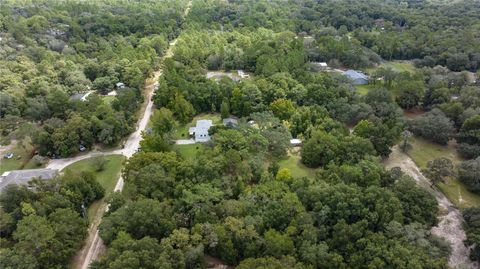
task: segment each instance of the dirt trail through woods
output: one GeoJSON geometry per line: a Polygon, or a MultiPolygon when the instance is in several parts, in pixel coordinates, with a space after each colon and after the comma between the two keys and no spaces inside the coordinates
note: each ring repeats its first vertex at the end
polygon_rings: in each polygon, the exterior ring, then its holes
{"type": "Polygon", "coordinates": [[[435,188],[432,188],[430,182],[421,172],[419,168],[408,155],[404,154],[399,148],[398,146],[392,147],[392,152],[389,157],[384,163],[387,168],[400,167],[403,172],[415,179],[418,184],[432,193],[436,198],[440,207],[440,216],[438,217],[439,221],[438,225],[431,229],[431,233],[443,238],[451,245],[452,251],[448,261],[450,267],[460,269],[478,269],[479,265],[470,261],[469,258],[469,250],[464,246],[463,242],[466,238],[466,236],[462,226],[464,221],[461,213],[448,199],[442,192],[435,188]]]}
{"type": "MultiPolygon", "coordinates": [[[[88,236],[85,244],[74,259],[72,264],[72,268],[79,269],[87,269],[92,262],[98,259],[105,250],[105,247],[99,235],[98,226],[100,223],[104,212],[108,209],[108,205],[103,203],[92,221],[88,231],[88,236]]],[[[142,107],[141,116],[137,125],[136,131],[130,135],[125,144],[124,148],[120,150],[114,150],[106,152],[101,152],[104,154],[121,154],[129,158],[135,153],[139,146],[141,139],[141,133],[145,130],[153,111],[153,103],[152,99],[155,89],[155,84],[162,74],[162,70],[158,70],[154,74],[153,78],[149,80],[145,87],[146,93],[145,93],[147,104],[142,107]]],[[[49,163],[48,166],[62,170],[66,166],[79,160],[87,158],[88,156],[92,157],[98,154],[98,153],[90,153],[79,157],[75,157],[58,161],[52,160],[53,162],[49,163]]],[[[177,39],[170,42],[170,45],[163,58],[164,59],[169,58],[173,56],[173,49],[176,44],[177,39]]],[[[115,187],[114,191],[121,191],[123,188],[124,182],[122,177],[120,176],[115,187]]],[[[184,17],[187,16],[191,6],[191,0],[187,6],[184,13],[184,17]]]]}

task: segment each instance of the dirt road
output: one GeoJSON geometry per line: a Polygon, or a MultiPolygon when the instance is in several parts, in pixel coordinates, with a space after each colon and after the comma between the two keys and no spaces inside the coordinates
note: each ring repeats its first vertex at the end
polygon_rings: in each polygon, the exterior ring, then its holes
{"type": "MultiPolygon", "coordinates": [[[[129,136],[124,145],[124,148],[120,150],[115,150],[99,153],[102,154],[121,154],[129,158],[136,152],[142,139],[141,134],[145,129],[153,112],[153,103],[152,99],[155,89],[155,84],[162,74],[162,70],[158,70],[154,74],[153,78],[151,78],[145,87],[146,92],[145,97],[147,101],[147,105],[142,108],[140,120],[138,122],[136,131],[129,136]]],[[[105,251],[105,247],[99,235],[98,226],[105,211],[108,210],[108,205],[104,203],[90,226],[88,236],[85,245],[75,258],[73,265],[74,269],[87,269],[91,262],[97,260],[102,252],[105,251]]],[[[70,164],[82,159],[95,156],[98,153],[93,152],[77,157],[70,158],[62,160],[53,160],[47,167],[55,168],[61,170],[70,164]]],[[[177,42],[177,39],[170,42],[170,45],[163,58],[164,59],[169,58],[173,56],[173,49],[177,42]]],[[[122,177],[120,176],[115,187],[114,191],[121,191],[123,188],[124,182],[122,177]]],[[[187,16],[191,6],[191,0],[185,9],[184,16],[187,16]]]]}
{"type": "Polygon", "coordinates": [[[392,147],[392,152],[389,157],[384,163],[387,168],[400,167],[403,172],[415,179],[418,184],[431,192],[436,198],[441,209],[442,214],[439,217],[439,224],[431,229],[432,234],[434,234],[445,239],[452,246],[452,252],[449,258],[448,263],[451,268],[473,269],[477,269],[479,265],[470,261],[468,257],[469,255],[469,250],[464,246],[463,242],[466,238],[462,225],[464,221],[460,211],[454,206],[442,192],[435,188],[431,188],[430,181],[423,175],[418,167],[409,156],[400,151],[398,146],[392,147]]]}

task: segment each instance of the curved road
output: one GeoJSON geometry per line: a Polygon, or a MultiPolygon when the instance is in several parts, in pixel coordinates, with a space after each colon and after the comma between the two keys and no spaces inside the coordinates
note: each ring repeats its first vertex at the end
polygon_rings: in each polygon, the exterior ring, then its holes
{"type": "Polygon", "coordinates": [[[469,249],[462,243],[466,239],[466,235],[463,229],[463,217],[459,210],[454,206],[442,192],[435,188],[432,188],[429,180],[423,175],[418,167],[409,156],[400,151],[399,146],[394,146],[389,157],[384,163],[387,168],[400,167],[402,171],[413,178],[419,185],[428,190],[434,195],[443,213],[439,217],[439,224],[431,229],[432,234],[436,235],[445,239],[450,244],[452,251],[448,261],[449,266],[452,268],[474,269],[479,268],[477,263],[473,263],[469,258],[469,249]]]}

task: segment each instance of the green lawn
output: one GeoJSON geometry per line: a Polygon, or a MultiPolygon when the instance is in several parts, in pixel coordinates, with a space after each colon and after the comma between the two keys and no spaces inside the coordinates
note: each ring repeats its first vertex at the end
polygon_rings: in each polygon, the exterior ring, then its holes
{"type": "MultiPolygon", "coordinates": [[[[121,170],[123,166],[123,162],[125,158],[123,155],[110,155],[105,157],[107,160],[104,171],[96,172],[91,163],[91,158],[79,161],[72,164],[66,167],[65,170],[76,171],[74,172],[85,171],[90,171],[94,172],[97,180],[106,190],[105,197],[112,193],[119,177],[121,170]]],[[[88,218],[92,219],[104,199],[102,199],[93,203],[88,209],[88,218]]]]}
{"type": "Polygon", "coordinates": [[[449,178],[443,183],[439,183],[439,187],[442,191],[449,199],[453,203],[458,207],[462,209],[466,208],[480,205],[480,195],[474,193],[469,191],[464,184],[455,178],[449,178]]]}
{"type": "Polygon", "coordinates": [[[375,88],[379,88],[383,87],[379,84],[375,85],[371,84],[366,84],[368,85],[355,85],[356,91],[358,94],[362,95],[366,95],[369,91],[375,89],[375,88]]]}
{"type": "Polygon", "coordinates": [[[198,151],[202,149],[203,145],[199,143],[195,143],[197,144],[179,145],[174,145],[173,149],[178,152],[180,153],[180,155],[186,159],[194,159],[198,151]]]}
{"type": "Polygon", "coordinates": [[[214,125],[219,124],[221,124],[222,120],[219,113],[212,113],[210,114],[200,114],[194,117],[192,121],[190,123],[183,125],[177,127],[173,135],[174,140],[175,139],[187,139],[188,137],[188,129],[196,125],[196,121],[198,120],[207,119],[212,120],[214,125]]]}
{"type": "Polygon", "coordinates": [[[18,142],[11,150],[5,152],[5,154],[10,152],[14,154],[13,158],[9,159],[5,159],[3,155],[1,156],[0,163],[0,174],[6,171],[21,169],[26,168],[41,168],[33,164],[25,165],[31,162],[31,157],[33,156],[32,152],[34,149],[32,145],[29,136],[24,139],[18,142]]]}
{"type": "Polygon", "coordinates": [[[382,66],[387,67],[391,67],[394,71],[401,72],[408,72],[413,73],[415,70],[415,68],[412,62],[408,61],[393,61],[382,64],[382,66]]]}
{"type": "Polygon", "coordinates": [[[412,62],[408,61],[387,61],[382,63],[377,67],[370,68],[366,68],[365,71],[370,74],[374,72],[377,69],[381,67],[386,68],[390,68],[397,72],[408,72],[412,73],[416,70],[412,62]]]}
{"type": "Polygon", "coordinates": [[[287,158],[279,162],[280,169],[285,168],[289,169],[293,177],[297,178],[300,177],[314,177],[315,175],[315,169],[309,168],[302,164],[301,161],[301,157],[299,153],[297,152],[290,152],[288,158],[287,158]]]}
{"type": "MultiPolygon", "coordinates": [[[[451,143],[446,146],[439,145],[425,140],[425,139],[415,137],[410,139],[410,143],[412,144],[412,149],[407,153],[417,165],[422,169],[426,168],[428,161],[438,158],[443,157],[451,159],[456,165],[463,160],[458,154],[455,148],[451,143]]],[[[460,208],[465,208],[480,204],[480,195],[470,192],[462,182],[455,178],[448,178],[445,183],[440,183],[439,187],[452,203],[453,203],[460,208]]]]}
{"type": "Polygon", "coordinates": [[[452,144],[445,146],[430,142],[424,139],[416,137],[412,137],[409,142],[412,146],[408,153],[408,154],[421,169],[426,168],[428,161],[438,158],[443,157],[451,159],[457,165],[462,159],[458,154],[455,148],[452,144]]]}

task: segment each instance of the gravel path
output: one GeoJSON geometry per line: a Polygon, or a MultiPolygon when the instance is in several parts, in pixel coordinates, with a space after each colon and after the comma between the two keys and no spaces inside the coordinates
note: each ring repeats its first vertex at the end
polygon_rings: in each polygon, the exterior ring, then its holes
{"type": "Polygon", "coordinates": [[[400,151],[398,146],[392,147],[392,152],[389,157],[384,163],[387,168],[399,167],[408,175],[415,179],[418,184],[431,192],[436,198],[442,213],[439,217],[439,224],[431,229],[432,234],[434,234],[445,239],[450,245],[452,249],[452,252],[448,260],[448,263],[451,268],[472,269],[478,269],[479,265],[469,260],[469,249],[466,248],[463,242],[466,238],[466,236],[462,226],[464,221],[461,213],[448,199],[442,192],[435,188],[432,188],[429,180],[423,175],[418,167],[409,156],[400,151]]]}
{"type": "MultiPolygon", "coordinates": [[[[91,263],[99,258],[101,253],[105,252],[105,247],[102,240],[99,235],[98,226],[105,211],[108,210],[108,205],[104,203],[93,221],[89,229],[89,234],[84,246],[75,259],[73,266],[76,269],[87,269],[91,263]]],[[[142,138],[141,133],[145,130],[149,120],[153,112],[153,104],[152,97],[156,88],[155,85],[162,73],[162,69],[155,72],[151,83],[145,87],[147,91],[146,100],[148,100],[143,115],[139,121],[135,132],[131,134],[127,140],[123,149],[119,150],[115,150],[108,152],[103,152],[103,154],[121,154],[129,158],[135,153],[142,138]]],[[[75,157],[63,162],[53,162],[48,166],[56,166],[64,168],[68,164],[78,161],[79,157],[75,157]]],[[[173,57],[173,49],[177,41],[177,39],[170,42],[170,46],[163,59],[173,57]]],[[[122,191],[124,183],[123,178],[120,176],[114,189],[114,191],[122,191]]],[[[184,16],[188,14],[192,2],[190,0],[185,11],[184,16]]],[[[89,155],[94,154],[95,153],[85,154],[84,160],[89,155]]]]}

